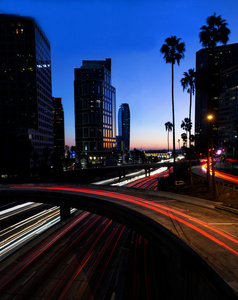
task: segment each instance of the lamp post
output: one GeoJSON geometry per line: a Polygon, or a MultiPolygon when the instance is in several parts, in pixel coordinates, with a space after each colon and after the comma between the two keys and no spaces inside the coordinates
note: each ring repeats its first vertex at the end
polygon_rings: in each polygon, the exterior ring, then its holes
{"type": "MultiPolygon", "coordinates": [[[[212,172],[212,177],[213,193],[213,198],[216,199],[218,195],[218,193],[215,178],[214,160],[213,147],[213,129],[212,124],[211,124],[214,118],[212,114],[209,114],[207,117],[210,127],[209,125],[210,133],[209,131],[211,138],[211,156],[212,172]]],[[[210,175],[210,168],[207,168],[207,172],[209,172],[209,177],[210,175]]],[[[208,165],[209,167],[209,163],[208,161],[208,165]]]]}

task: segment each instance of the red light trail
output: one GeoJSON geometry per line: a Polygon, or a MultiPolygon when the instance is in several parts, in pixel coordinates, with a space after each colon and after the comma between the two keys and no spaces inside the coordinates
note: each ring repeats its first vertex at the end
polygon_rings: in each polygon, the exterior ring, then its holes
{"type": "Polygon", "coordinates": [[[226,244],[210,234],[189,222],[191,220],[205,227],[234,242],[238,245],[238,240],[207,224],[179,211],[154,202],[153,205],[150,201],[140,198],[114,192],[85,188],[71,187],[50,186],[40,187],[16,186],[11,188],[28,189],[36,189],[57,190],[72,191],[87,194],[99,195],[104,196],[111,198],[123,200],[123,201],[145,207],[154,211],[160,214],[168,216],[168,217],[177,221],[193,229],[201,234],[205,236],[214,242],[222,246],[238,256],[238,252],[227,245],[226,244]],[[189,221],[182,219],[167,211],[168,210],[174,213],[189,220],[189,221]]]}
{"type": "MultiPolygon", "coordinates": [[[[215,170],[215,176],[222,179],[238,184],[238,176],[233,175],[222,172],[215,170]]],[[[207,164],[205,164],[202,167],[202,169],[205,173],[207,170],[207,164]]],[[[210,170],[210,174],[212,174],[212,170],[210,170]]]]}

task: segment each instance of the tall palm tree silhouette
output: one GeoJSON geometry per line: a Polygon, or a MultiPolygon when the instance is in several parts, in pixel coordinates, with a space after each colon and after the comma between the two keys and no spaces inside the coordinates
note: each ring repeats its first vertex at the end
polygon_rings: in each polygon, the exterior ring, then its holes
{"type": "Polygon", "coordinates": [[[166,39],[160,50],[163,55],[166,62],[167,63],[171,63],[172,69],[172,113],[173,133],[173,155],[174,161],[173,165],[174,169],[174,183],[175,185],[176,177],[176,172],[175,153],[175,123],[174,102],[174,65],[176,61],[178,65],[180,64],[180,60],[184,57],[185,48],[185,44],[182,42],[180,42],[181,38],[177,38],[176,36],[171,36],[166,39]]]}
{"type": "MultiPolygon", "coordinates": [[[[191,117],[192,99],[193,94],[194,96],[195,86],[195,73],[194,69],[189,69],[188,72],[184,72],[183,74],[184,76],[181,80],[181,85],[182,83],[183,90],[187,89],[187,92],[190,93],[190,97],[189,112],[189,119],[191,123],[191,117]]],[[[191,127],[190,125],[189,132],[189,175],[190,185],[194,184],[193,183],[192,178],[191,157],[191,127]]]]}

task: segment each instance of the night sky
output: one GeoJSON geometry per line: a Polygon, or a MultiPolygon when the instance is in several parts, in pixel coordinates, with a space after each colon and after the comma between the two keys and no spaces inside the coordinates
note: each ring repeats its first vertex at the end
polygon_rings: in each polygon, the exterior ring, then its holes
{"type": "MultiPolygon", "coordinates": [[[[144,149],[160,149],[167,148],[167,135],[164,124],[168,121],[172,122],[171,93],[171,64],[166,64],[160,49],[166,38],[176,34],[186,46],[185,58],[181,61],[180,66],[175,65],[175,109],[176,131],[176,147],[178,147],[177,141],[181,136],[182,130],[180,126],[183,119],[188,116],[189,106],[189,94],[183,91],[180,81],[184,72],[191,68],[195,68],[195,53],[202,48],[199,39],[200,28],[206,24],[206,18],[215,12],[228,22],[228,27],[231,31],[228,43],[238,43],[238,0],[89,0],[0,0],[0,13],[10,13],[34,17],[43,30],[51,43],[52,75],[52,96],[62,98],[65,115],[65,131],[66,143],[70,146],[75,144],[74,137],[74,68],[80,68],[83,60],[103,60],[107,58],[112,58],[112,84],[116,89],[117,113],[121,103],[128,103],[131,111],[131,148],[144,149]]],[[[194,123],[194,97],[192,122],[194,123]]],[[[170,144],[172,148],[172,133],[170,144]]]]}

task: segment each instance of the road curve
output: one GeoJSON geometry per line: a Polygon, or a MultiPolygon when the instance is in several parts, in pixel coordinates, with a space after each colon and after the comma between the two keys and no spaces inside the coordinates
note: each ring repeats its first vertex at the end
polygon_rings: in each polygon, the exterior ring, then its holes
{"type": "Polygon", "coordinates": [[[221,294],[225,293],[229,294],[229,298],[225,297],[224,299],[236,299],[238,291],[238,221],[236,217],[228,213],[217,211],[214,209],[196,206],[190,203],[181,202],[174,199],[165,197],[159,192],[142,193],[128,190],[128,189],[99,188],[67,186],[50,186],[17,186],[1,189],[1,195],[6,197],[17,196],[28,201],[40,199],[48,203],[62,205],[66,205],[94,212],[116,220],[121,223],[135,229],[151,241],[160,248],[162,240],[166,245],[161,251],[173,251],[182,255],[177,258],[180,262],[184,252],[187,259],[190,263],[192,258],[192,260],[200,272],[204,272],[218,289],[220,289],[221,294]],[[223,284],[223,279],[226,284],[223,284]]]}

